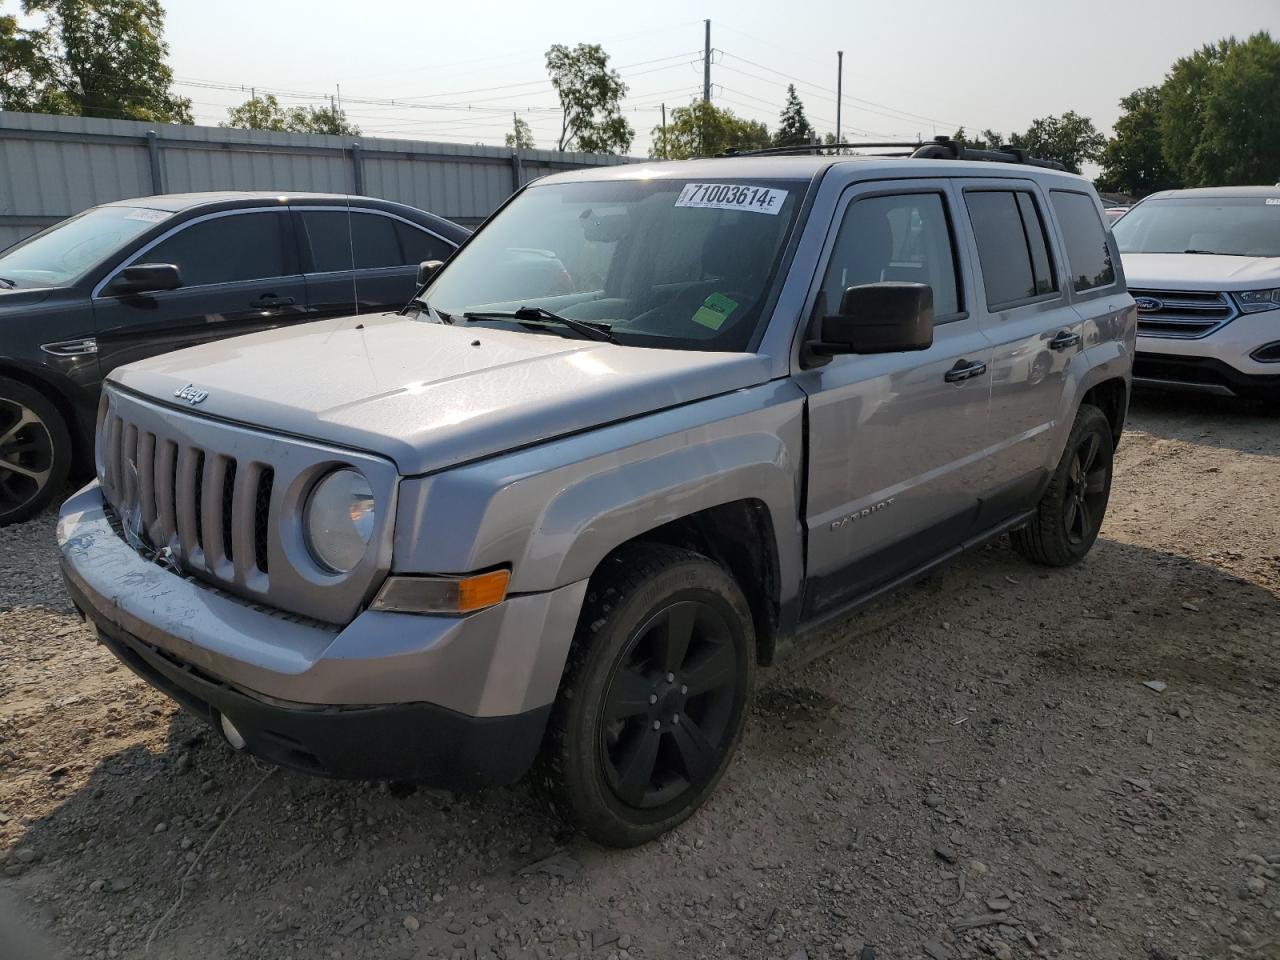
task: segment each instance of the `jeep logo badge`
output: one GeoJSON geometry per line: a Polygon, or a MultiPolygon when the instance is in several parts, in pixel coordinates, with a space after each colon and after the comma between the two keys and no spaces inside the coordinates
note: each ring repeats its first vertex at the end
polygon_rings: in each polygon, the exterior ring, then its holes
{"type": "Polygon", "coordinates": [[[188,384],[174,392],[174,397],[187,402],[191,405],[199,404],[207,398],[208,392],[198,388],[192,384],[188,384]]]}
{"type": "Polygon", "coordinates": [[[1162,309],[1164,305],[1162,301],[1153,297],[1143,296],[1135,297],[1135,303],[1139,311],[1144,312],[1154,312],[1162,309]]]}

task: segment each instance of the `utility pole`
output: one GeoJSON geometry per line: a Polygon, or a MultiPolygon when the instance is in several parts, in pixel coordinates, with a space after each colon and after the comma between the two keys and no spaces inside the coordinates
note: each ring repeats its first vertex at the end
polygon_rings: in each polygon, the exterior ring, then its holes
{"type": "Polygon", "coordinates": [[[663,159],[668,159],[668,148],[666,128],[666,114],[665,101],[661,105],[661,121],[662,151],[663,159]]]}
{"type": "Polygon", "coordinates": [[[711,22],[709,18],[704,21],[705,27],[704,50],[704,71],[703,98],[704,102],[711,103],[711,22]]]}
{"type": "Polygon", "coordinates": [[[837,91],[836,122],[835,139],[837,143],[843,142],[842,137],[842,71],[843,51],[837,51],[837,91]]]}

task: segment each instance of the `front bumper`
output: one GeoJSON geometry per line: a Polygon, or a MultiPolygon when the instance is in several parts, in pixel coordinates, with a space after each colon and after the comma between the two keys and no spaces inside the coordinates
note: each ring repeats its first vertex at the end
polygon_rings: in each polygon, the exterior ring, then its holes
{"type": "Polygon", "coordinates": [[[1135,382],[1151,386],[1194,390],[1210,393],[1265,399],[1280,396],[1280,363],[1256,361],[1252,355],[1262,347],[1280,341],[1280,311],[1265,311],[1260,313],[1239,315],[1208,335],[1200,338],[1177,338],[1140,334],[1137,341],[1134,369],[1135,382]]]}
{"type": "Polygon", "coordinates": [[[1213,357],[1203,357],[1137,353],[1134,365],[1134,380],[1136,384],[1167,389],[1184,390],[1250,399],[1267,400],[1280,399],[1280,371],[1270,376],[1244,374],[1230,364],[1213,357]]]}
{"type": "Polygon", "coordinates": [[[74,495],[62,508],[58,529],[63,575],[72,598],[117,656],[152,684],[212,723],[225,714],[244,735],[249,751],[288,766],[343,777],[408,779],[455,785],[507,782],[518,777],[534,758],[556,692],[586,586],[585,581],[544,593],[517,596],[468,617],[442,617],[364,611],[344,628],[307,621],[249,604],[167,570],[137,553],[112,529],[96,482],[74,495]]]}

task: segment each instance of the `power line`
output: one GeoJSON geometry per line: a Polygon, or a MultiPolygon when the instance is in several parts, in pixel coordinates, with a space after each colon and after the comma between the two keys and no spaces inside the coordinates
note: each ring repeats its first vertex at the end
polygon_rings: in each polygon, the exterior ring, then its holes
{"type": "MultiPolygon", "coordinates": [[[[903,119],[909,119],[949,126],[964,126],[953,122],[910,112],[888,105],[845,94],[844,99],[851,102],[864,104],[897,114],[903,119]]],[[[825,98],[834,103],[836,91],[829,88],[795,76],[738,55],[722,51],[727,56],[782,77],[796,83],[833,95],[825,98]]],[[[725,69],[735,70],[726,65],[725,69]]],[[[747,75],[744,71],[734,70],[747,75]]]]}

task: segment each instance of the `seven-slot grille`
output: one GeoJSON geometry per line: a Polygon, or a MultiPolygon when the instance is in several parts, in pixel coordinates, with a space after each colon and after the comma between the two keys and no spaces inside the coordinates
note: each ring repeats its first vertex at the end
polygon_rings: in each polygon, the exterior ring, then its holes
{"type": "Polygon", "coordinates": [[[1142,335],[1190,339],[1206,336],[1236,316],[1237,312],[1228,294],[1208,291],[1178,291],[1130,289],[1130,293],[1138,302],[1138,334],[1142,335]],[[1159,305],[1143,309],[1143,299],[1154,301],[1159,305]]]}
{"type": "Polygon", "coordinates": [[[171,437],[133,422],[109,406],[101,430],[103,485],[107,500],[115,510],[127,536],[137,535],[154,551],[171,550],[186,571],[227,586],[238,586],[258,594],[267,592],[269,568],[268,551],[274,469],[270,464],[236,457],[193,444],[175,432],[171,437]]]}

